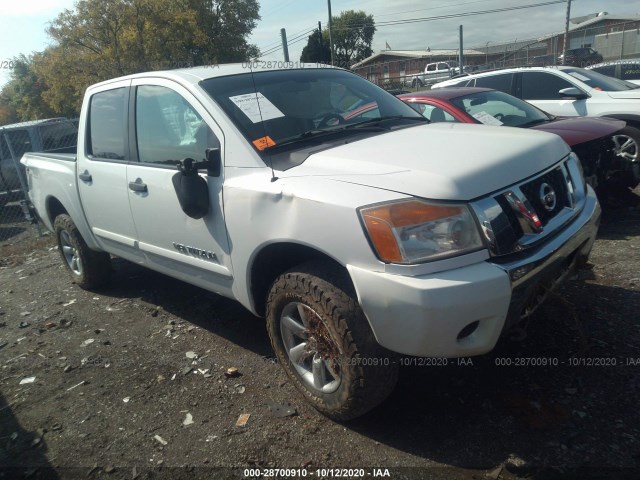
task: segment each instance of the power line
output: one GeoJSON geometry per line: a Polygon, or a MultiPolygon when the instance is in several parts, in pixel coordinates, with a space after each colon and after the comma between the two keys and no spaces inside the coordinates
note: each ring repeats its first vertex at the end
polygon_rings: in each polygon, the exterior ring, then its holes
{"type": "MultiPolygon", "coordinates": [[[[261,51],[270,49],[276,46],[280,46],[282,42],[279,38],[278,41],[270,43],[266,45],[260,49],[261,51]]],[[[301,34],[305,34],[309,33],[310,30],[308,28],[306,29],[298,32],[292,35],[291,38],[297,38],[297,35],[301,34]]],[[[315,25],[314,27],[311,27],[312,31],[316,29],[315,25]]]]}
{"type": "MultiPolygon", "coordinates": [[[[314,25],[314,27],[306,31],[301,32],[298,34],[291,37],[287,42],[287,46],[294,44],[307,38],[307,34],[312,33],[310,32],[314,31],[318,29],[314,25]]],[[[277,46],[269,49],[265,51],[260,50],[260,56],[257,58],[260,58],[280,50],[282,48],[281,44],[277,46]]]]}
{"type": "MultiPolygon", "coordinates": [[[[555,0],[541,3],[519,6],[499,8],[486,10],[443,15],[413,19],[392,20],[374,23],[376,28],[381,27],[407,24],[456,18],[495,13],[499,13],[504,12],[524,9],[559,4],[565,4],[567,0],[555,0]]],[[[367,25],[362,24],[360,25],[354,25],[347,27],[337,28],[340,30],[347,30],[359,28],[367,25]]]]}
{"type": "Polygon", "coordinates": [[[374,15],[374,17],[380,17],[398,15],[409,13],[412,13],[424,11],[430,11],[436,9],[455,7],[460,6],[478,3],[486,3],[488,0],[475,0],[473,1],[443,5],[427,8],[407,11],[381,14],[374,15]]]}

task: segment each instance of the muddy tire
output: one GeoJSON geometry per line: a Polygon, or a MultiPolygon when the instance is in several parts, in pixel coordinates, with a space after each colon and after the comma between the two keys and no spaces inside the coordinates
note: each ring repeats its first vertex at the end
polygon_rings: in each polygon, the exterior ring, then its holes
{"type": "Polygon", "coordinates": [[[340,421],[350,420],[366,413],[386,399],[396,385],[398,374],[398,366],[394,354],[383,348],[376,342],[367,320],[357,302],[355,294],[347,274],[336,267],[329,267],[316,262],[310,262],[285,273],[276,279],[268,295],[267,306],[267,326],[272,345],[278,359],[294,385],[315,408],[330,418],[340,421]]]}
{"type": "Polygon", "coordinates": [[[110,277],[111,268],[109,255],[104,252],[97,252],[89,249],[70,216],[62,213],[55,218],[54,227],[59,250],[64,264],[75,282],[83,289],[94,289],[106,283],[110,277]]]}

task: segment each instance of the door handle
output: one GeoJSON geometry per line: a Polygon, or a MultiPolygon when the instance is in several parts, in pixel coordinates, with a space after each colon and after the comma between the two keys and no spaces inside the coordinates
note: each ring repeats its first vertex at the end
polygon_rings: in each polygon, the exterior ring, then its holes
{"type": "Polygon", "coordinates": [[[79,177],[82,181],[87,182],[87,183],[92,181],[92,177],[90,173],[86,170],[83,173],[79,174],[79,177]]]}
{"type": "Polygon", "coordinates": [[[146,192],[148,191],[147,186],[139,177],[135,182],[129,182],[129,187],[132,191],[137,192],[146,192]]]}

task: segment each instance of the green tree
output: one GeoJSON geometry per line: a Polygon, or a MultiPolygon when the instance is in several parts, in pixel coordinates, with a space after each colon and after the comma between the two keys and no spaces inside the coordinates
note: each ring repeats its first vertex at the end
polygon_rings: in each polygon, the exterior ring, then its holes
{"type": "Polygon", "coordinates": [[[46,89],[46,84],[33,68],[40,54],[36,54],[30,57],[21,55],[12,59],[14,67],[11,73],[9,82],[5,85],[0,93],[0,102],[2,106],[2,112],[0,116],[0,124],[50,117],[55,115],[44,101],[42,96],[46,89]]]}
{"type": "Polygon", "coordinates": [[[259,19],[259,6],[257,0],[78,0],[73,9],[66,10],[53,20],[47,31],[53,42],[45,51],[33,57],[29,68],[43,89],[35,96],[44,107],[60,114],[69,113],[74,114],[79,111],[85,89],[93,83],[128,74],[144,71],[243,61],[256,56],[258,49],[246,40],[259,19]]]}
{"type": "MultiPolygon", "coordinates": [[[[376,30],[375,23],[372,15],[368,15],[363,11],[343,11],[340,15],[332,17],[332,37],[334,49],[334,65],[347,68],[372,54],[371,44],[376,30]]],[[[331,57],[328,27],[322,29],[322,50],[320,46],[320,34],[317,30],[309,36],[307,44],[304,48],[300,60],[304,62],[330,62],[331,57]]]]}
{"type": "Polygon", "coordinates": [[[330,63],[331,56],[329,47],[328,30],[321,32],[319,30],[315,30],[308,38],[308,44],[303,48],[300,59],[301,62],[316,63],[330,63]]]}
{"type": "Polygon", "coordinates": [[[371,44],[376,30],[375,23],[372,15],[368,15],[363,11],[358,11],[350,10],[342,12],[338,17],[333,17],[332,34],[332,38],[334,46],[334,64],[346,68],[366,58],[372,54],[371,44]]]}

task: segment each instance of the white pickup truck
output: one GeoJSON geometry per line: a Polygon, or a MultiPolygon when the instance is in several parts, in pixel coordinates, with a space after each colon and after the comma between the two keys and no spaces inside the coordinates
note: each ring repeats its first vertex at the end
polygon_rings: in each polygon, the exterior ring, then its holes
{"type": "Polygon", "coordinates": [[[520,319],[531,314],[552,286],[587,258],[596,236],[601,211],[593,191],[584,181],[580,164],[560,137],[543,132],[463,124],[430,124],[409,106],[355,74],[340,69],[313,67],[261,70],[248,64],[131,75],[90,86],[83,101],[77,155],[26,154],[22,160],[27,169],[31,200],[45,225],[56,233],[63,262],[81,288],[94,288],[108,279],[112,254],[239,301],[254,314],[265,317],[274,352],[293,383],[318,410],[340,421],[364,414],[388,396],[397,380],[398,356],[463,357],[490,352],[503,332],[520,319]],[[345,115],[344,104],[354,106],[345,115]]]}
{"type": "Polygon", "coordinates": [[[459,64],[455,61],[449,61],[445,62],[441,61],[440,62],[428,63],[422,73],[413,75],[406,78],[405,84],[409,85],[414,88],[419,88],[448,80],[453,76],[459,74],[459,64]]]}

